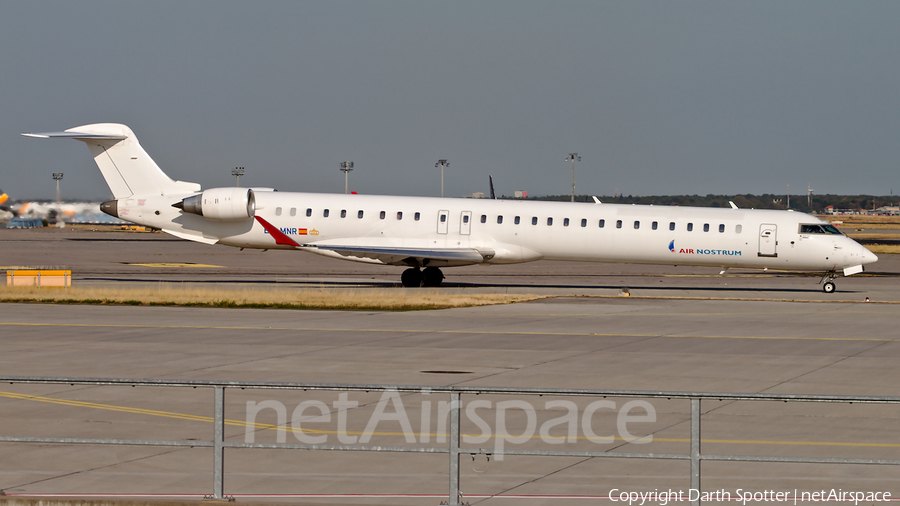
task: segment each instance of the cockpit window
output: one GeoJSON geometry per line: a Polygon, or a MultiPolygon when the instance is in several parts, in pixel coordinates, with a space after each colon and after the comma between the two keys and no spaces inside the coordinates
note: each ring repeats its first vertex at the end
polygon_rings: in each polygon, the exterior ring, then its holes
{"type": "Polygon", "coordinates": [[[841,235],[841,232],[834,226],[829,224],[825,225],[815,224],[800,224],[800,234],[834,234],[841,235]]]}

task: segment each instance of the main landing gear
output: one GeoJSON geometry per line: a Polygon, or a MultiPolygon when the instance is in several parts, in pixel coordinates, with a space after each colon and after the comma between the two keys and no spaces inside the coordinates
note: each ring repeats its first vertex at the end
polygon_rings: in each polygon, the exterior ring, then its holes
{"type": "Polygon", "coordinates": [[[834,281],[837,277],[837,273],[833,271],[825,274],[821,281],[822,287],[824,292],[829,294],[835,292],[836,288],[834,281]]]}
{"type": "Polygon", "coordinates": [[[410,268],[403,271],[401,278],[401,282],[404,287],[436,287],[440,286],[444,278],[442,271],[438,268],[432,267],[428,267],[423,270],[419,270],[419,268],[410,268]]]}

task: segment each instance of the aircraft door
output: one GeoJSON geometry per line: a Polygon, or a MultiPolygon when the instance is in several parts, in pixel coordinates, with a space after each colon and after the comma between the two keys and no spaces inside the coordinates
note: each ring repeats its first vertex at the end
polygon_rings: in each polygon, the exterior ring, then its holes
{"type": "Polygon", "coordinates": [[[445,210],[441,210],[438,215],[437,232],[440,234],[448,234],[449,218],[449,211],[445,210]]]}
{"type": "Polygon", "coordinates": [[[763,257],[777,257],[777,225],[773,224],[761,224],[759,234],[759,243],[758,256],[763,257]]]}
{"type": "Polygon", "coordinates": [[[460,224],[460,235],[470,235],[471,229],[471,221],[472,211],[464,211],[461,213],[460,224]]]}

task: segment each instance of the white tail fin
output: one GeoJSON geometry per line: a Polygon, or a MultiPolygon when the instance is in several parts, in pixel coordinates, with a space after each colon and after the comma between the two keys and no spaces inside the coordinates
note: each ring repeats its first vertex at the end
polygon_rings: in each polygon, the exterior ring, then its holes
{"type": "Polygon", "coordinates": [[[130,128],[121,124],[104,123],[86,125],[69,129],[63,132],[22,134],[26,136],[41,138],[70,138],[85,142],[90,150],[115,199],[127,198],[134,195],[141,196],[189,194],[200,190],[200,184],[172,180],[159,167],[145,151],[130,128]]]}

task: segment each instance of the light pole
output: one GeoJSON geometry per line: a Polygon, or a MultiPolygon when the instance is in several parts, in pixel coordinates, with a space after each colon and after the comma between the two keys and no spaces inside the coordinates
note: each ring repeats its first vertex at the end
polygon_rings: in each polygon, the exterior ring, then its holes
{"type": "Polygon", "coordinates": [[[565,160],[567,161],[571,161],[572,170],[571,187],[571,202],[575,201],[575,161],[581,161],[581,156],[578,155],[578,153],[569,153],[565,160]]]}
{"type": "Polygon", "coordinates": [[[444,197],[444,168],[450,165],[447,159],[440,159],[435,165],[435,167],[441,167],[441,197],[444,197]]]}
{"type": "Polygon", "coordinates": [[[236,177],[236,186],[239,187],[239,180],[240,176],[244,175],[245,171],[245,167],[234,167],[236,168],[232,169],[231,174],[236,177]]]}
{"type": "Polygon", "coordinates": [[[345,194],[349,193],[348,192],[348,175],[349,171],[353,170],[354,164],[352,161],[348,162],[345,161],[340,163],[340,170],[344,172],[345,180],[345,194]]]}
{"type": "Polygon", "coordinates": [[[61,202],[59,181],[64,178],[63,177],[63,173],[59,172],[61,173],[52,173],[52,177],[56,182],[56,200],[58,203],[61,202]]]}

